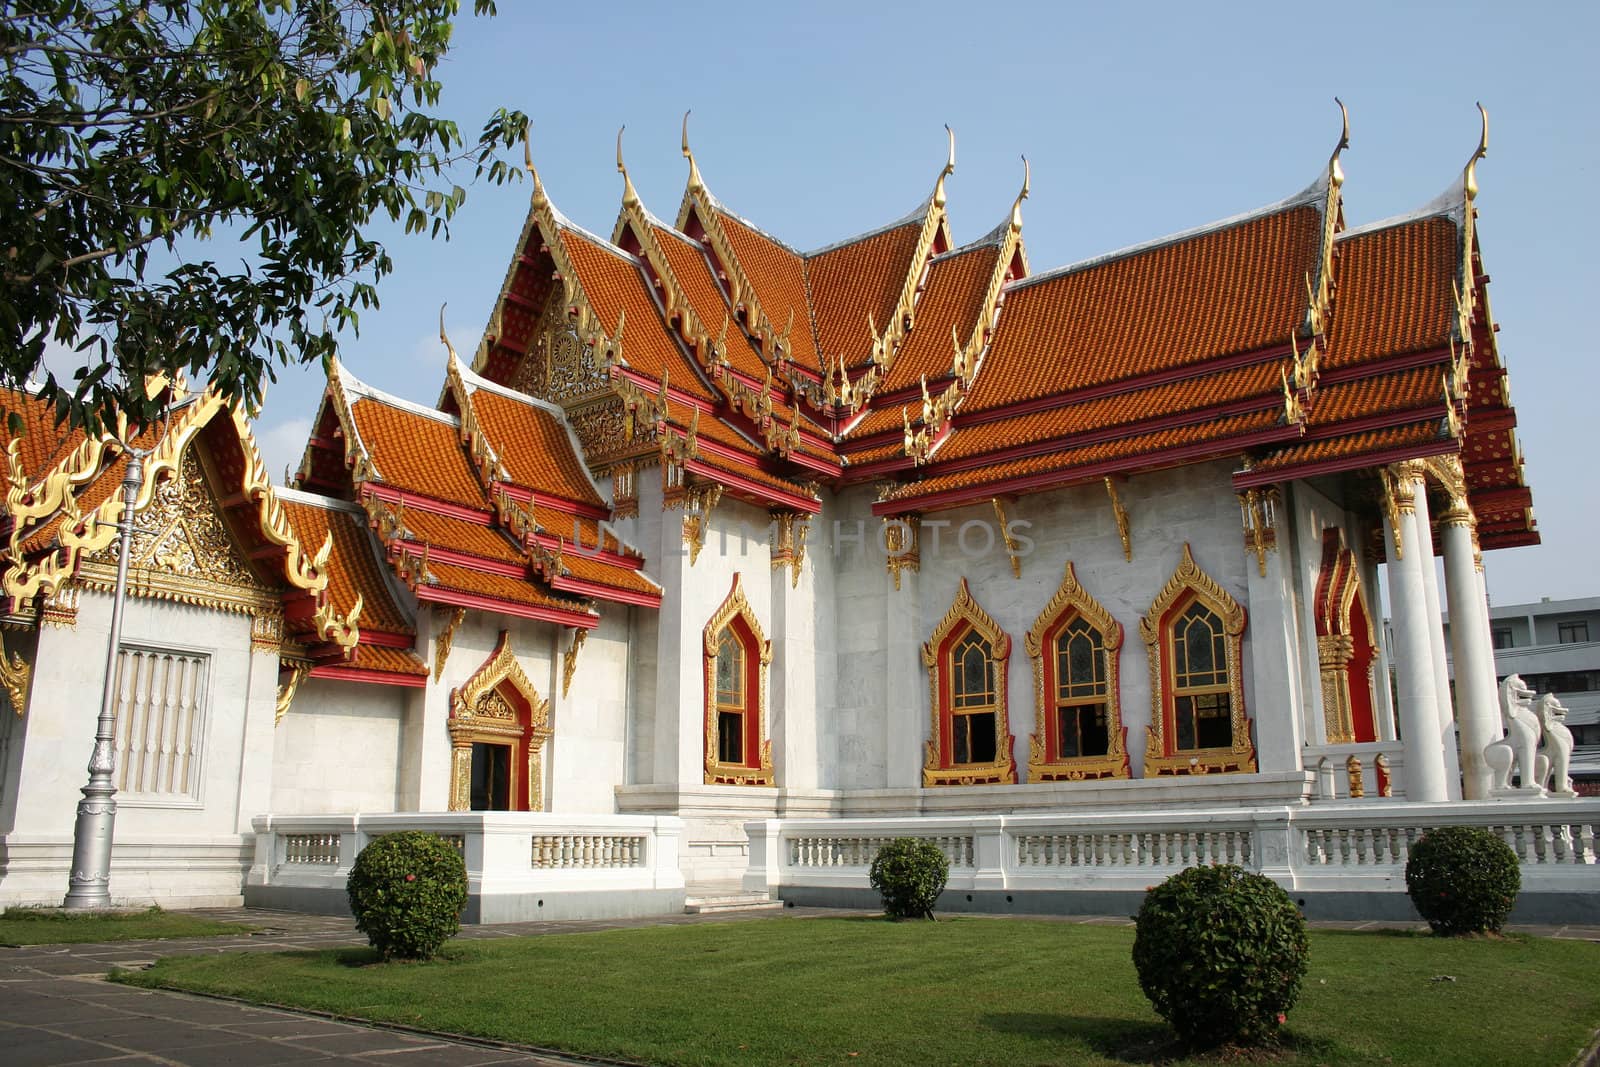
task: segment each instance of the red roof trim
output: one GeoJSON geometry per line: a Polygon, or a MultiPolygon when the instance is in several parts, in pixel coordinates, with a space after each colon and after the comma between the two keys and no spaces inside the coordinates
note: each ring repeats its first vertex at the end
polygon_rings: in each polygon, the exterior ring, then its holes
{"type": "Polygon", "coordinates": [[[766,503],[813,515],[821,512],[821,504],[819,500],[782,490],[742,477],[736,473],[691,459],[686,464],[686,470],[727,487],[756,497],[766,503]]]}
{"type": "Polygon", "coordinates": [[[369,495],[390,504],[400,504],[408,508],[470,522],[487,527],[493,525],[492,516],[486,511],[417,494],[385,485],[370,482],[363,484],[362,495],[369,495]]]}
{"type": "Polygon", "coordinates": [[[414,650],[415,637],[411,634],[376,631],[363,628],[359,630],[358,644],[409,651],[414,650]]]}
{"type": "Polygon", "coordinates": [[[662,601],[662,595],[623,589],[588,580],[565,576],[551,578],[549,584],[557,591],[581,595],[623,604],[655,608],[660,608],[662,601]]]}
{"type": "Polygon", "coordinates": [[[546,506],[570,515],[602,521],[609,521],[613,516],[608,508],[583,502],[573,501],[569,499],[508,482],[496,481],[491,486],[491,492],[496,489],[502,490],[509,496],[520,503],[532,505],[536,498],[539,505],[546,506]]]}
{"type": "Polygon", "coordinates": [[[559,609],[504,600],[498,598],[419,583],[415,592],[419,601],[440,603],[555,623],[559,625],[590,629],[599,624],[599,616],[594,613],[559,609]]]}
{"type": "Polygon", "coordinates": [[[422,542],[408,539],[397,543],[392,552],[397,555],[423,556],[425,547],[428,558],[437,562],[454,565],[481,572],[526,581],[529,577],[527,564],[495,560],[467,553],[431,542],[422,542]]]}
{"type": "Polygon", "coordinates": [[[1001,493],[1012,494],[1047,490],[1090,481],[1110,475],[1142,473],[1230,455],[1247,447],[1298,440],[1299,434],[1296,426],[1277,426],[1220,440],[1199,442],[1189,446],[1142,453],[1080,467],[1065,467],[999,482],[980,483],[918,497],[899,498],[875,503],[872,509],[876,516],[891,516],[933,510],[943,510],[986,499],[1001,493]],[[1151,459],[1160,460],[1155,463],[1139,463],[1151,459]]]}
{"type": "Polygon", "coordinates": [[[310,677],[371,684],[386,685],[409,688],[426,688],[429,676],[394,673],[363,668],[346,667],[332,664],[315,666],[308,672],[310,677]]]}

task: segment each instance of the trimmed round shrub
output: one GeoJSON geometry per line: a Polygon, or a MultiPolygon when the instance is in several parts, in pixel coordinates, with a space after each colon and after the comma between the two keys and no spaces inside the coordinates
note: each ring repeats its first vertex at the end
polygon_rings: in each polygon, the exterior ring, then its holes
{"type": "Polygon", "coordinates": [[[943,852],[930,841],[905,837],[896,839],[879,849],[872,862],[869,873],[870,886],[880,893],[886,914],[893,919],[920,918],[933,919],[933,908],[948,881],[949,863],[943,852]]]}
{"type": "Polygon", "coordinates": [[[1141,987],[1156,1010],[1189,1046],[1205,1048],[1223,1044],[1259,1044],[1273,1036],[1296,1001],[1308,965],[1309,947],[1305,923],[1288,894],[1270,879],[1230,864],[1186,869],[1148,892],[1136,918],[1136,935],[1132,956],[1141,987]]]}
{"type": "Polygon", "coordinates": [[[460,927],[459,917],[467,902],[468,886],[464,862],[456,849],[439,835],[421,831],[400,831],[375,838],[358,855],[347,881],[347,897],[358,928],[383,959],[429,959],[460,927]]]}
{"type": "Polygon", "coordinates": [[[1501,838],[1487,830],[1473,827],[1449,826],[1429,830],[1411,847],[1405,873],[1408,894],[1415,907],[1437,936],[1453,936],[1498,931],[1510,913],[1520,890],[1520,867],[1515,853],[1501,838]]]}

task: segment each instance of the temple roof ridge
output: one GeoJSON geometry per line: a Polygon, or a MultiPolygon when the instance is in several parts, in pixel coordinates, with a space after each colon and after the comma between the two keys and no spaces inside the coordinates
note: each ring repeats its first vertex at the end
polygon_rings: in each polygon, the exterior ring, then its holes
{"type": "Polygon", "coordinates": [[[732,218],[761,236],[774,243],[803,260],[808,254],[796,248],[792,245],[761,227],[746,217],[730,209],[715,198],[707,188],[706,194],[711,205],[717,211],[732,218]]]}
{"type": "Polygon", "coordinates": [[[322,494],[285,486],[274,486],[272,492],[282,500],[331,511],[339,511],[361,516],[365,519],[366,511],[358,504],[322,494]]]}
{"type": "Polygon", "coordinates": [[[1299,192],[1281,200],[1211,222],[1117,249],[1035,274],[1011,284],[1008,288],[1013,291],[1087,269],[1163,248],[1205,235],[1229,229],[1298,207],[1309,206],[1319,207],[1326,202],[1329,176],[1325,173],[1299,192]]]}
{"type": "Polygon", "coordinates": [[[493,381],[472,371],[464,362],[457,360],[457,370],[463,382],[472,392],[480,389],[533,407],[564,421],[564,412],[558,405],[493,381]]]}
{"type": "Polygon", "coordinates": [[[342,364],[336,364],[340,387],[352,394],[454,426],[459,426],[459,419],[452,415],[377,388],[358,378],[342,364]]]}
{"type": "Polygon", "coordinates": [[[1458,225],[1463,221],[1465,205],[1459,184],[1455,184],[1420,207],[1411,211],[1382,218],[1346,228],[1337,236],[1339,240],[1392,228],[1398,226],[1433,218],[1447,218],[1458,225]]]}
{"type": "Polygon", "coordinates": [[[914,223],[919,223],[926,219],[931,209],[931,204],[924,201],[904,215],[890,222],[830,243],[812,250],[801,253],[802,257],[808,260],[914,223]]]}

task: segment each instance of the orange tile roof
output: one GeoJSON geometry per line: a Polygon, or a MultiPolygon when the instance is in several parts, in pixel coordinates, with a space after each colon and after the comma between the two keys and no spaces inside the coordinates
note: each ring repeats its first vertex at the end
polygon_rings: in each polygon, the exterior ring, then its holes
{"type": "Polygon", "coordinates": [[[920,216],[893,227],[806,258],[805,269],[819,349],[828,362],[842,355],[850,365],[858,363],[871,351],[868,312],[880,333],[889,325],[908,274],[924,222],[920,216]]]}
{"type": "Polygon", "coordinates": [[[815,494],[794,481],[767,472],[750,462],[743,463],[718,456],[701,456],[696,461],[713,469],[735,475],[768,487],[807,498],[814,498],[815,494]]]}
{"type": "Polygon", "coordinates": [[[350,407],[359,435],[384,484],[455,503],[481,508],[485,503],[482,486],[460,444],[457,428],[449,423],[357,393],[350,407]]]}
{"type": "Polygon", "coordinates": [[[1269,361],[1088,401],[963,428],[958,417],[956,431],[936,454],[936,461],[943,462],[1012,447],[1113,428],[1150,419],[1196,413],[1223,403],[1260,399],[1282,410],[1279,362],[1269,361]]]}
{"type": "Polygon", "coordinates": [[[436,585],[440,588],[489,597],[514,603],[572,611],[583,611],[587,608],[581,601],[564,598],[546,592],[531,579],[520,579],[482,572],[463,567],[429,560],[428,571],[437,581],[436,585]]]}
{"type": "Polygon", "coordinates": [[[1253,465],[1252,471],[1256,473],[1389,451],[1394,449],[1419,447],[1443,440],[1440,419],[1431,420],[1301,443],[1276,451],[1253,465]]]}
{"type": "Polygon", "coordinates": [[[1394,372],[1388,372],[1319,388],[1313,400],[1307,425],[1313,428],[1338,424],[1356,419],[1405,411],[1419,407],[1443,405],[1445,389],[1443,382],[1450,364],[1446,361],[1394,372]]]}
{"type": "Polygon", "coordinates": [[[365,517],[337,507],[325,507],[295,499],[288,494],[281,494],[280,499],[291,524],[307,552],[316,553],[331,531],[333,540],[327,568],[329,600],[336,611],[345,615],[352,609],[358,593],[363,599],[363,609],[358,621],[359,628],[396,633],[413,633],[413,628],[392,598],[377,555],[378,549],[367,529],[365,517]]]}
{"type": "Polygon", "coordinates": [[[1306,275],[1315,274],[1322,224],[1319,208],[1302,203],[1061,272],[1041,275],[1010,287],[995,336],[965,408],[976,412],[1159,371],[1198,364],[1217,357],[1284,345],[1303,320],[1307,309],[1306,275]]]}
{"type": "Polygon", "coordinates": [[[915,307],[915,325],[901,346],[880,388],[885,393],[915,385],[924,374],[931,380],[951,373],[954,355],[952,326],[964,344],[971,335],[982,312],[981,304],[1002,248],[990,242],[932,260],[925,288],[915,307]]]}
{"type": "Polygon", "coordinates": [[[479,424],[514,483],[539,493],[551,494],[571,501],[599,505],[603,503],[573,449],[565,427],[554,415],[532,403],[518,400],[485,388],[478,388],[471,393],[471,403],[479,424]]]}
{"type": "Polygon", "coordinates": [[[724,211],[718,213],[718,220],[742,271],[755,291],[755,298],[774,330],[781,332],[787,327],[793,312],[793,326],[790,339],[793,361],[816,371],[820,366],[810,313],[811,305],[806,280],[805,263],[801,255],[756,230],[740,219],[724,211]]]}
{"type": "Polygon", "coordinates": [[[568,550],[561,557],[562,570],[574,578],[620,589],[660,596],[662,588],[636,570],[568,550]]]}
{"type": "Polygon", "coordinates": [[[24,473],[30,481],[37,479],[84,440],[84,432],[78,428],[63,428],[56,423],[54,407],[21,390],[0,387],[0,416],[15,412],[22,421],[22,432],[13,438],[6,418],[0,417],[0,446],[9,446],[13,439],[19,441],[18,456],[24,473]]]}
{"type": "Polygon", "coordinates": [[[402,524],[410,531],[416,541],[502,562],[521,563],[525,558],[499,529],[466,520],[440,515],[413,507],[405,509],[401,515],[402,524]]]}
{"type": "Polygon", "coordinates": [[[1450,218],[1435,216],[1342,237],[1337,244],[1336,276],[1338,290],[1322,366],[1325,372],[1387,356],[1448,346],[1454,315],[1452,285],[1459,267],[1460,239],[1456,225],[1450,218]]]}
{"type": "Polygon", "coordinates": [[[346,665],[353,668],[381,673],[411,676],[427,676],[430,670],[417,656],[414,651],[358,643],[352,660],[346,661],[346,665]]]}
{"type": "Polygon", "coordinates": [[[654,226],[654,235],[667,261],[668,267],[702,325],[714,339],[719,335],[725,320],[729,322],[727,350],[726,355],[733,368],[760,381],[766,374],[766,365],[736,323],[731,321],[731,313],[720,285],[712,274],[711,264],[700,247],[676,231],[660,226],[654,226]]]}
{"type": "MultiPolygon", "coordinates": [[[[952,490],[979,487],[1042,474],[1059,473],[1063,482],[1070,480],[1075,469],[1126,460],[1125,467],[1147,469],[1168,465],[1161,461],[1162,452],[1215,442],[1220,452],[1229,453],[1227,439],[1243,434],[1269,429],[1280,421],[1282,411],[1250,413],[1137,435],[1099,444],[1013,460],[945,474],[934,473],[918,482],[910,482],[896,488],[889,499],[904,499],[952,490]]],[[[1183,462],[1199,462],[1192,458],[1183,462]]]]}
{"type": "MultiPolygon", "coordinates": [[[[567,544],[573,544],[575,528],[584,548],[592,552],[598,543],[600,524],[593,519],[573,515],[539,503],[536,496],[533,509],[534,518],[541,534],[555,538],[567,544]]],[[[639,559],[636,553],[627,550],[613,534],[607,532],[603,549],[639,559]]]]}
{"type": "Polygon", "coordinates": [[[615,333],[617,324],[625,310],[622,356],[626,364],[660,381],[663,374],[670,374],[672,385],[708,400],[712,395],[662,319],[659,305],[637,263],[618,251],[601,246],[574,231],[562,229],[561,242],[578,273],[581,288],[608,336],[615,333]]]}

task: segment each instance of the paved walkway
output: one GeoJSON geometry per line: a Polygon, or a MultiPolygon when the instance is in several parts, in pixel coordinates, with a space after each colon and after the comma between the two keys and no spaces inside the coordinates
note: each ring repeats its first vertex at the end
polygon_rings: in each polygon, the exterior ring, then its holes
{"type": "MultiPolygon", "coordinates": [[[[102,979],[110,969],[146,966],[159,957],[234,951],[277,951],[315,949],[366,944],[349,919],[239,908],[204,911],[204,916],[259,929],[234,936],[0,949],[0,1061],[10,1067],[102,1063],[248,1067],[273,1064],[442,1065],[514,1064],[559,1067],[595,1062],[491,1043],[449,1039],[421,1033],[346,1023],[314,1015],[258,1008],[222,1000],[115,985],[102,979]]],[[[462,928],[462,939],[485,939],[616,928],[847,914],[827,909],[790,908],[781,912],[719,913],[628,920],[541,922],[462,928]]],[[[1514,931],[1541,936],[1600,941],[1600,927],[1516,926],[1514,931]]],[[[1406,927],[1395,923],[1313,922],[1313,929],[1359,929],[1406,927]]],[[[1130,926],[1127,917],[1070,917],[1057,921],[1130,926]]]]}

